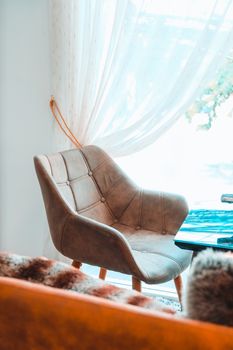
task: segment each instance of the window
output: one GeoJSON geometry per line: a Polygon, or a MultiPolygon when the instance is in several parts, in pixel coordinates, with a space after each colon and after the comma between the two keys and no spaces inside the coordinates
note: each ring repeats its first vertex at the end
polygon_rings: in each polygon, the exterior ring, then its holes
{"type": "Polygon", "coordinates": [[[138,183],[143,187],[151,189],[168,191],[181,193],[187,198],[190,208],[197,208],[226,209],[230,205],[222,204],[220,200],[222,193],[231,193],[233,190],[233,139],[232,135],[233,125],[233,98],[229,98],[224,105],[219,108],[218,116],[209,130],[205,130],[198,128],[199,124],[199,120],[195,123],[189,123],[184,116],[165,134],[153,145],[131,156],[118,159],[119,165],[138,183]]]}

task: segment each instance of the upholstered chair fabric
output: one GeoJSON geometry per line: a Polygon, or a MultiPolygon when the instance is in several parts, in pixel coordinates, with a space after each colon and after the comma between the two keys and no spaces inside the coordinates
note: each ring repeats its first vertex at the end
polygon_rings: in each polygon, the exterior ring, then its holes
{"type": "Polygon", "coordinates": [[[50,155],[35,156],[35,165],[43,196],[51,234],[55,247],[64,255],[72,259],[123,273],[129,274],[149,284],[160,283],[176,278],[190,263],[191,253],[175,246],[173,239],[188,213],[188,207],[182,196],[172,194],[143,190],[134,184],[105,152],[99,148],[91,145],[78,149],[70,150],[50,155]]]}

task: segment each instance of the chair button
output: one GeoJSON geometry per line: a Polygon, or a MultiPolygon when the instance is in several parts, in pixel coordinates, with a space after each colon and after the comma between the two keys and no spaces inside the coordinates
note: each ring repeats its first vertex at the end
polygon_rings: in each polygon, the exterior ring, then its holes
{"type": "Polygon", "coordinates": [[[141,226],[137,226],[136,229],[136,230],[140,230],[141,228],[141,226]]]}
{"type": "Polygon", "coordinates": [[[67,179],[66,184],[67,185],[68,185],[69,187],[70,183],[67,179]]]}
{"type": "Polygon", "coordinates": [[[93,174],[90,170],[88,173],[89,176],[92,176],[93,174]]]}
{"type": "Polygon", "coordinates": [[[118,221],[118,219],[114,219],[114,223],[117,223],[118,221]]]}
{"type": "Polygon", "coordinates": [[[105,198],[103,197],[101,197],[101,202],[105,202],[105,198]]]}

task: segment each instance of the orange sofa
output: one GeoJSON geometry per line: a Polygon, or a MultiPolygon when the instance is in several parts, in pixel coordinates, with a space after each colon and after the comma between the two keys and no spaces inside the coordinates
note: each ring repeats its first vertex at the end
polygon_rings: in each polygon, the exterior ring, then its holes
{"type": "Polygon", "coordinates": [[[216,349],[233,350],[233,328],[195,321],[180,319],[174,316],[161,312],[150,311],[139,307],[127,305],[121,305],[104,299],[62,290],[11,278],[0,277],[0,350],[35,350],[39,349],[54,350],[88,350],[95,349],[108,350],[122,349],[120,350],[154,349],[169,350],[174,349],[199,350],[216,349]]]}

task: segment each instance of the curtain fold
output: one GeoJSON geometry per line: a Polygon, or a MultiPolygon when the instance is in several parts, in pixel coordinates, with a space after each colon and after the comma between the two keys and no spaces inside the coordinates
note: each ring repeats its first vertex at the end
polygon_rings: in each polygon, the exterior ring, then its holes
{"type": "MultiPolygon", "coordinates": [[[[157,1],[128,0],[51,0],[52,87],[52,92],[61,107],[71,129],[82,144],[95,144],[100,146],[113,156],[122,156],[131,154],[140,150],[151,144],[175,123],[191,104],[208,82],[212,80],[224,59],[233,45],[233,2],[229,0],[192,1],[188,0],[165,0],[161,3],[157,1]]],[[[64,143],[65,137],[60,135],[58,141],[60,148],[71,147],[69,142],[64,143]]]]}

